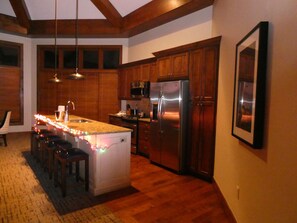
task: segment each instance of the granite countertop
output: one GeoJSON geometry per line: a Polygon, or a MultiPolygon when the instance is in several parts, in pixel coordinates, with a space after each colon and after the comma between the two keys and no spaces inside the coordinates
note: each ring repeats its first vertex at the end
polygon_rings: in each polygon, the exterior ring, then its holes
{"type": "Polygon", "coordinates": [[[132,130],[127,128],[122,127],[89,119],[73,115],[69,115],[69,120],[66,124],[66,122],[57,122],[54,115],[45,115],[46,118],[50,119],[50,121],[47,121],[48,124],[63,128],[63,130],[77,135],[84,134],[91,134],[89,135],[96,134],[116,133],[125,132],[132,132],[132,130]],[[85,120],[88,122],[79,122],[79,120],[85,120]]]}

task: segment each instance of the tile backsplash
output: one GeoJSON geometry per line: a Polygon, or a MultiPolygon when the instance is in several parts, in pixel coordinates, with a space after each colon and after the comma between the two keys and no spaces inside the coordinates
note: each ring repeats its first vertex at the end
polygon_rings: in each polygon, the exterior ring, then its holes
{"type": "Polygon", "coordinates": [[[121,106],[121,110],[126,110],[126,105],[129,104],[131,108],[132,109],[136,109],[136,107],[139,111],[140,112],[144,112],[145,117],[149,117],[150,106],[150,102],[149,98],[143,98],[140,100],[132,100],[122,101],[121,106]]]}

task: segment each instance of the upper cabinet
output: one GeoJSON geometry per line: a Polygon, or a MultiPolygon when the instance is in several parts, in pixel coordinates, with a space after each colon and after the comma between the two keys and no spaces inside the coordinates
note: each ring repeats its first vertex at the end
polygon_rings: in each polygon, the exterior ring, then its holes
{"type": "Polygon", "coordinates": [[[119,85],[118,83],[119,89],[118,98],[122,100],[130,100],[135,98],[131,98],[130,92],[130,88],[131,82],[138,81],[146,81],[155,82],[157,81],[156,72],[156,68],[155,59],[146,59],[139,61],[125,64],[120,66],[119,71],[119,85]]]}
{"type": "Polygon", "coordinates": [[[176,54],[168,56],[157,58],[157,71],[158,79],[163,79],[161,80],[168,79],[187,79],[188,77],[188,60],[189,56],[187,51],[182,53],[176,54]]]}

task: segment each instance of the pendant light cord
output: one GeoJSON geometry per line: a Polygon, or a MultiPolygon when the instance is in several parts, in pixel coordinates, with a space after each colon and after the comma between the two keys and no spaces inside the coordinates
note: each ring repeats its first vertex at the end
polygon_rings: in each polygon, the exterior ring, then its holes
{"type": "Polygon", "coordinates": [[[76,20],[75,33],[75,37],[76,53],[76,73],[78,73],[78,0],[76,0],[76,20]]]}
{"type": "Polygon", "coordinates": [[[55,48],[55,56],[54,54],[55,58],[55,75],[57,75],[57,0],[55,0],[55,42],[54,40],[55,48]]]}

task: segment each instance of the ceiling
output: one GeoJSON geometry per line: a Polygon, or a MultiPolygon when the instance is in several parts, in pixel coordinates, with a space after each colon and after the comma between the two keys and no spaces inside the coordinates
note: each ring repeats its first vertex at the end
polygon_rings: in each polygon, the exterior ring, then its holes
{"type": "MultiPolygon", "coordinates": [[[[78,0],[78,37],[130,37],[171,21],[191,13],[212,5],[214,0],[78,0]]],[[[55,31],[55,0],[0,0],[0,32],[4,32],[33,37],[49,37],[53,35],[55,31]]],[[[76,0],[57,0],[58,37],[73,37],[75,32],[76,4],[76,0]]]]}

